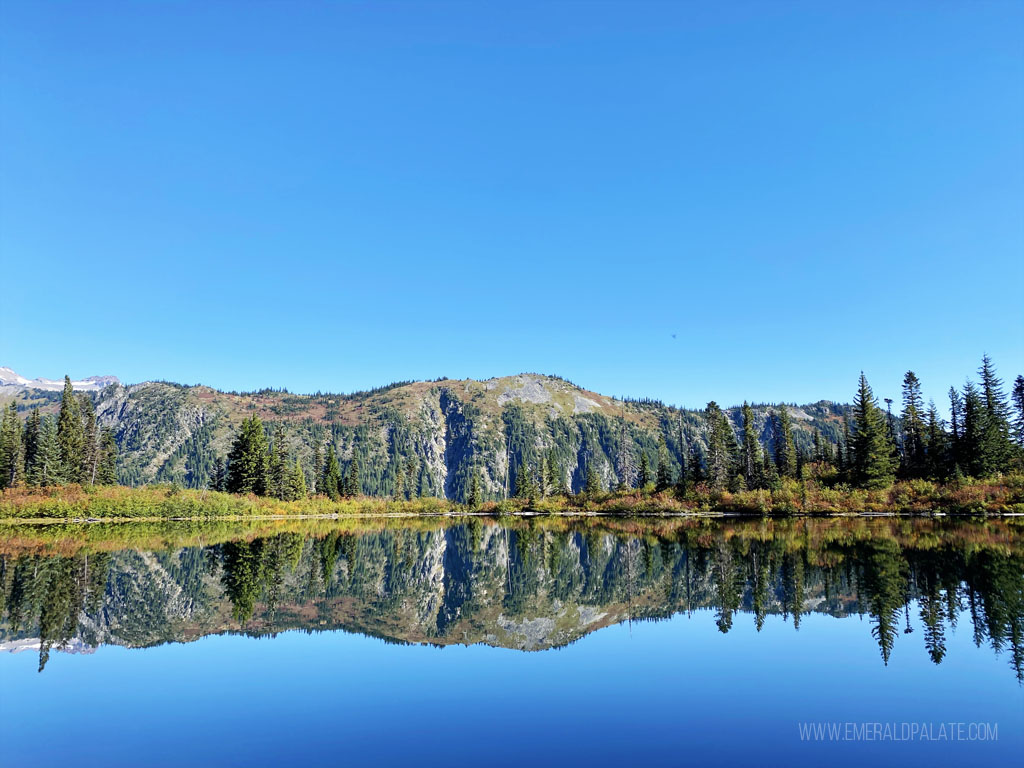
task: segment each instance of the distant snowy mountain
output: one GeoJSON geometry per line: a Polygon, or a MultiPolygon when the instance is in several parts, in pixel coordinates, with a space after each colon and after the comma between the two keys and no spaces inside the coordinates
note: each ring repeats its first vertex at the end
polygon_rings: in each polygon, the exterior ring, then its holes
{"type": "MultiPolygon", "coordinates": [[[[63,380],[52,380],[43,378],[27,379],[8,367],[0,367],[0,392],[10,392],[25,389],[31,389],[49,391],[61,391],[64,386],[63,380]]],[[[99,391],[112,384],[120,383],[118,378],[114,376],[96,376],[72,382],[73,389],[77,391],[99,391]]]]}

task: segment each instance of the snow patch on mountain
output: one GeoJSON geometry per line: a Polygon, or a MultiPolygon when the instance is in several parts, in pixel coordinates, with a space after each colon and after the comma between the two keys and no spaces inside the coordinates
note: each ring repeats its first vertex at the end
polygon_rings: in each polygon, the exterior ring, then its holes
{"type": "MultiPolygon", "coordinates": [[[[53,380],[42,378],[28,379],[20,375],[10,368],[0,366],[0,388],[11,390],[30,389],[49,391],[62,391],[64,386],[63,380],[53,380]]],[[[110,385],[120,383],[118,378],[114,376],[93,376],[82,380],[72,381],[72,386],[75,391],[99,391],[110,385]]]]}

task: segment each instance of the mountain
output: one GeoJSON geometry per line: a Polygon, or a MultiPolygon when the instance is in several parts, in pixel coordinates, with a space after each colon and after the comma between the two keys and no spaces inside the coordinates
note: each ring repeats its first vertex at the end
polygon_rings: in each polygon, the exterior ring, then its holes
{"type": "MultiPolygon", "coordinates": [[[[119,478],[126,485],[162,481],[204,488],[216,457],[225,457],[240,422],[254,413],[269,427],[283,427],[291,456],[297,456],[311,475],[315,446],[333,445],[342,463],[359,458],[362,492],[373,495],[393,495],[397,482],[405,492],[464,501],[474,472],[480,478],[483,499],[501,498],[523,461],[536,472],[542,459],[553,453],[564,484],[575,492],[583,488],[587,467],[593,465],[604,488],[617,486],[621,474],[634,474],[645,451],[652,469],[657,465],[660,440],[664,439],[674,474],[692,446],[704,449],[704,423],[699,411],[674,408],[657,401],[621,400],[590,391],[558,377],[527,373],[501,378],[402,382],[359,393],[299,395],[277,390],[242,393],[163,382],[124,385],[114,380],[102,389],[84,390],[93,398],[101,425],[114,428],[120,449],[119,478]]],[[[798,447],[810,451],[815,428],[833,443],[839,440],[845,406],[825,401],[802,406],[788,406],[798,447]]],[[[55,413],[61,393],[21,385],[0,395],[12,395],[22,411],[35,406],[55,413]]],[[[753,415],[763,443],[772,441],[770,416],[774,406],[756,404],[753,415]]],[[[736,427],[742,423],[738,407],[725,411],[736,427]]]]}
{"type": "MultiPolygon", "coordinates": [[[[6,367],[0,367],[0,394],[9,396],[24,390],[38,390],[56,392],[63,392],[64,380],[55,380],[40,378],[30,380],[21,376],[11,369],[6,367]]],[[[116,376],[94,376],[78,381],[72,381],[72,386],[75,391],[97,392],[110,385],[120,383],[116,376]]]]}

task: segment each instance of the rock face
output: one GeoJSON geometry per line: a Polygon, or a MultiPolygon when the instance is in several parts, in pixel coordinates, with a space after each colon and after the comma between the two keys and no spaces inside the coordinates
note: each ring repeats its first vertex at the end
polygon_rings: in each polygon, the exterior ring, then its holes
{"type": "MultiPolygon", "coordinates": [[[[658,464],[659,444],[664,440],[673,475],[694,446],[703,451],[706,437],[701,412],[674,408],[654,401],[622,401],[580,388],[562,379],[533,373],[486,380],[447,380],[403,383],[351,395],[295,395],[285,392],[225,393],[206,387],[153,382],[124,386],[111,377],[89,380],[97,386],[83,389],[93,397],[102,426],[114,428],[120,448],[119,480],[126,485],[168,480],[190,487],[205,487],[216,457],[225,457],[240,422],[254,412],[268,425],[283,425],[291,456],[298,456],[313,482],[312,464],[316,448],[332,445],[344,465],[354,457],[360,461],[362,492],[374,495],[417,494],[464,500],[475,475],[485,501],[515,491],[516,472],[523,463],[537,474],[543,460],[554,458],[557,473],[571,491],[581,490],[590,466],[606,488],[619,485],[618,469],[639,466],[640,452],[646,452],[652,470],[658,464]]],[[[839,437],[845,406],[824,402],[789,408],[798,447],[810,449],[815,428],[834,443],[839,437]]],[[[7,387],[23,411],[35,405],[54,413],[60,393],[19,383],[7,387]]],[[[755,424],[765,445],[774,440],[770,420],[773,406],[754,406],[755,424]]],[[[738,408],[726,411],[737,428],[742,424],[738,408]]],[[[9,371],[1,381],[15,381],[16,374],[9,371]]]]}

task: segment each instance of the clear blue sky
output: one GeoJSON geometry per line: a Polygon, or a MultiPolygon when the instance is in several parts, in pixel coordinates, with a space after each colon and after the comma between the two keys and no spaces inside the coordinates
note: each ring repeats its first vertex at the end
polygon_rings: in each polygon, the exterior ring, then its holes
{"type": "Polygon", "coordinates": [[[158,378],[229,388],[349,391],[407,378],[486,377],[524,371],[555,373],[607,394],[658,397],[673,403],[849,399],[862,368],[880,395],[896,395],[903,371],[913,368],[936,399],[974,370],[986,350],[1009,381],[1024,365],[1024,2],[834,2],[182,3],[4,1],[0,7],[0,363],[29,376],[115,374],[127,382],[158,378]]]}

